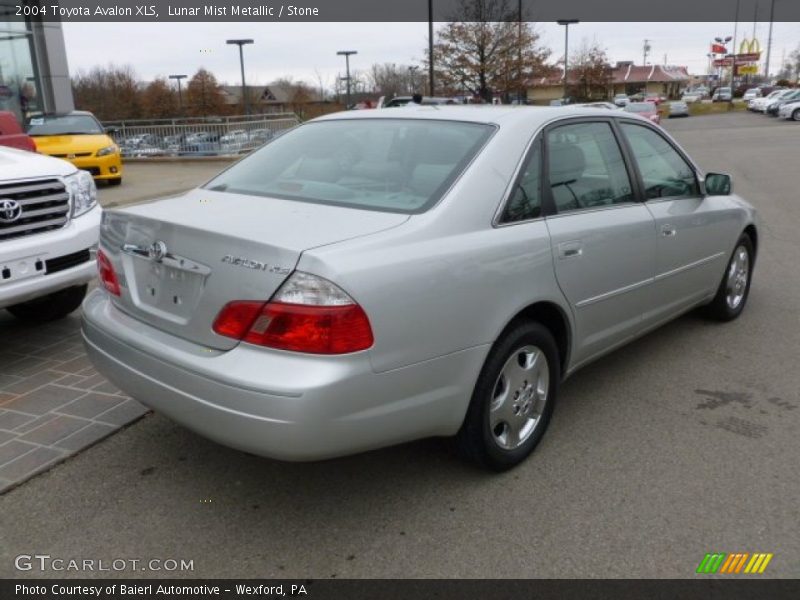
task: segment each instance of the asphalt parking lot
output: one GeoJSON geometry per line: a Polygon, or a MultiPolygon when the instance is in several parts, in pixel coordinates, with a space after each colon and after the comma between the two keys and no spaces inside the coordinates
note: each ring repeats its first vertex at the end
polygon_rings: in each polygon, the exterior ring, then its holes
{"type": "MultiPolygon", "coordinates": [[[[705,170],[731,173],[736,191],[760,209],[760,248],[749,305],[738,322],[718,325],[692,313],[582,370],[564,384],[551,428],[532,458],[512,472],[491,476],[459,461],[445,440],[428,440],[328,462],[291,464],[266,460],[218,446],[153,413],[0,497],[0,577],[81,577],[92,573],[15,571],[15,555],[41,553],[63,558],[193,560],[193,572],[103,572],[102,576],[339,578],[356,577],[630,577],[691,578],[706,552],[774,552],[768,577],[800,576],[800,376],[797,369],[800,344],[800,207],[797,160],[800,126],[752,114],[731,114],[664,121],[666,126],[705,170]]],[[[168,182],[169,164],[131,168],[144,180],[168,182]]],[[[133,177],[118,190],[102,190],[103,203],[129,201],[120,198],[133,177]]]]}

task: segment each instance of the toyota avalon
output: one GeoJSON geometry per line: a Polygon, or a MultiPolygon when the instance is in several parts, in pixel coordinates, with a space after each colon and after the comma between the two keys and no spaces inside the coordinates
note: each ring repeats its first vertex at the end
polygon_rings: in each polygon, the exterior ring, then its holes
{"type": "Polygon", "coordinates": [[[453,436],[462,454],[491,469],[504,470],[524,460],[541,439],[551,418],[562,380],[598,357],[698,306],[720,321],[736,319],[746,305],[758,243],[754,208],[733,193],[729,175],[703,173],[664,130],[636,114],[588,108],[468,107],[415,107],[404,111],[357,111],[326,116],[299,126],[234,165],[203,186],[181,196],[103,213],[98,258],[101,286],[84,301],[83,337],[96,368],[136,399],[206,437],[249,452],[284,460],[324,459],[431,436],[453,436]]]}

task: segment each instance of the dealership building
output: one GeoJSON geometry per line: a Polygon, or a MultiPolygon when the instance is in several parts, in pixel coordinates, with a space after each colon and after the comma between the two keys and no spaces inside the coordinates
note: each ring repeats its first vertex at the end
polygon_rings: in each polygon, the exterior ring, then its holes
{"type": "Polygon", "coordinates": [[[28,114],[36,112],[66,112],[74,108],[62,29],[60,22],[45,22],[17,15],[17,5],[23,3],[13,0],[0,0],[0,110],[11,110],[21,121],[28,114]]]}

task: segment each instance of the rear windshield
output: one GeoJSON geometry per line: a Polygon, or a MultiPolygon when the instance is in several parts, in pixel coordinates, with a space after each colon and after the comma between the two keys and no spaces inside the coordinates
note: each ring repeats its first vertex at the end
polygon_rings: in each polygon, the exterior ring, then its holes
{"type": "Polygon", "coordinates": [[[32,136],[43,136],[72,134],[85,135],[101,134],[105,132],[102,127],[94,117],[87,115],[65,115],[63,116],[53,116],[35,117],[31,119],[28,125],[28,134],[32,136]]]}
{"type": "Polygon", "coordinates": [[[448,121],[400,119],[344,119],[310,123],[292,130],[235,165],[207,184],[204,189],[408,214],[423,212],[436,203],[483,145],[494,130],[491,125],[448,121]]]}

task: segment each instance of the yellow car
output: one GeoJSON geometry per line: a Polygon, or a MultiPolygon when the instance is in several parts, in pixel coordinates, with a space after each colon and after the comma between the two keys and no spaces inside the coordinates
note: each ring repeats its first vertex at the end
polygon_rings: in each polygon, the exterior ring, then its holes
{"type": "Polygon", "coordinates": [[[38,152],[54,157],[68,160],[78,168],[90,172],[96,180],[105,181],[112,185],[121,184],[123,171],[120,149],[107,134],[103,126],[89,111],[74,111],[65,114],[43,115],[31,117],[27,132],[34,140],[38,152]]]}

